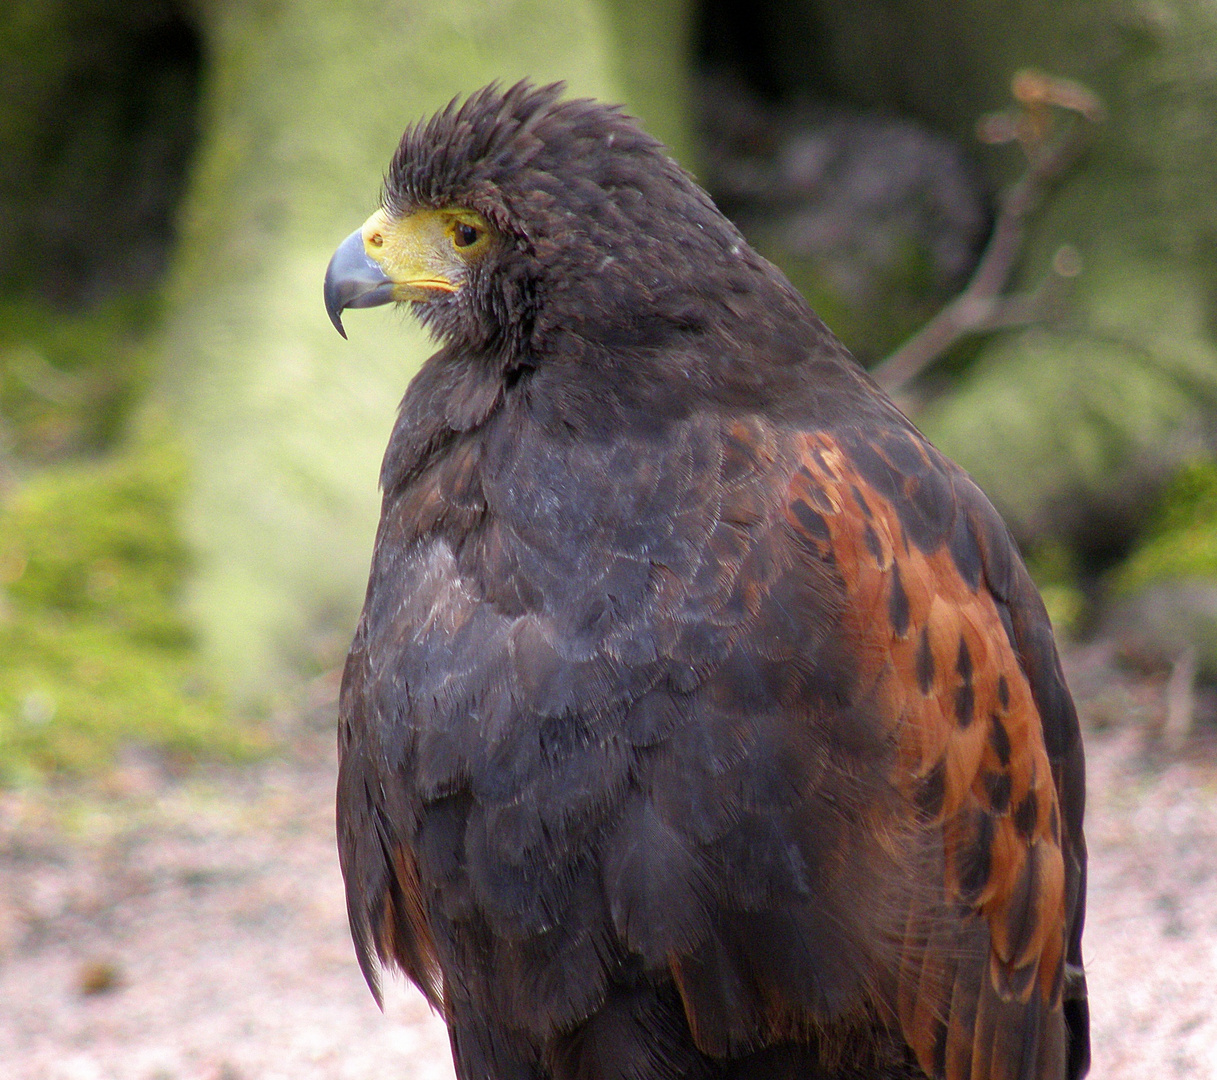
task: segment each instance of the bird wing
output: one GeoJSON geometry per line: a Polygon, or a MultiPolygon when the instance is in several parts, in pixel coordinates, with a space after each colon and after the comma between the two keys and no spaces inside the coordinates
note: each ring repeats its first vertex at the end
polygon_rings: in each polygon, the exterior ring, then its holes
{"type": "Polygon", "coordinates": [[[370,692],[366,620],[361,620],[344,670],[338,735],[339,761],[336,801],[337,846],[345,887],[349,923],[358,962],[377,1004],[383,1006],[379,964],[390,960],[420,988],[433,1008],[443,1010],[442,981],[436,947],[428,920],[416,854],[401,838],[402,822],[410,819],[410,811],[400,805],[401,795],[375,764],[382,756],[375,741],[375,695],[370,692]]]}
{"type": "MultiPolygon", "coordinates": [[[[862,1002],[900,1031],[926,1073],[945,1080],[1053,1076],[1081,1074],[1087,1057],[1080,943],[1083,902],[1082,765],[1077,719],[1063,680],[1045,611],[1001,520],[972,481],[912,430],[899,425],[801,433],[761,452],[758,428],[738,423],[728,438],[744,456],[794,457],[781,476],[779,525],[759,544],[767,557],[738,562],[736,592],[760,594],[744,641],[706,688],[709,699],[745,704],[758,696],[747,684],[764,662],[767,640],[789,634],[790,614],[806,611],[802,643],[781,657],[785,718],[753,725],[752,774],[721,795],[733,818],[722,834],[736,842],[738,873],[718,865],[717,922],[691,949],[670,955],[670,968],[701,1049],[717,1054],[790,1038],[830,1042],[844,1003],[862,1002]],[[758,757],[798,797],[759,806],[758,757]],[[784,842],[792,853],[784,870],[767,852],[784,842]],[[780,760],[774,744],[813,761],[780,760]],[[814,875],[811,889],[802,889],[798,871],[814,875]]],[[[686,767],[676,770],[681,786],[706,788],[686,767]]],[[[697,815],[667,810],[668,820],[697,822],[697,815]]]]}
{"type": "Polygon", "coordinates": [[[464,457],[449,453],[434,485],[418,481],[383,524],[374,582],[343,681],[338,841],[358,955],[375,989],[378,960],[397,963],[462,1032],[496,1024],[539,1040],[573,1029],[622,994],[650,986],[638,1045],[658,1059],[670,1054],[668,1008],[683,1013],[699,1051],[722,1060],[805,1043],[814,1059],[888,1076],[910,1052],[927,1074],[947,1080],[1081,1075],[1086,1062],[1084,982],[1079,964],[1084,882],[1081,739],[1043,608],[1000,518],[972,482],[894,414],[830,430],[705,414],[657,440],[619,446],[608,469],[593,450],[520,480],[500,505],[518,520],[486,517],[466,551],[468,568],[403,579],[398,552],[422,523],[473,512],[464,457]],[[544,485],[570,484],[588,477],[587,515],[571,515],[544,485]],[[568,573],[552,569],[558,529],[581,529],[568,573]]]}

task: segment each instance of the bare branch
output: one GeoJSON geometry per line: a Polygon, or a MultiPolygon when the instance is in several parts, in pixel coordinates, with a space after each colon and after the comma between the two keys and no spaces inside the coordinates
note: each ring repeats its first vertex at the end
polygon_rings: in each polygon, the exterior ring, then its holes
{"type": "Polygon", "coordinates": [[[993,233],[966,288],[932,319],[870,372],[887,391],[897,390],[943,356],[960,339],[970,334],[1040,322],[1055,308],[1064,291],[1063,286],[1080,272],[1082,262],[1076,250],[1066,244],[1057,250],[1049,273],[1035,289],[1015,297],[1001,297],[1012,277],[1025,242],[1028,220],[1051,185],[1077,163],[1089,141],[1090,125],[1101,120],[1104,112],[1096,96],[1079,84],[1030,71],[1020,71],[1012,79],[1012,94],[1017,102],[1015,109],[985,117],[978,123],[978,138],[989,143],[1017,142],[1027,156],[1027,170],[1001,194],[993,233]],[[1052,107],[1072,113],[1076,121],[1063,125],[1056,122],[1052,107]]]}

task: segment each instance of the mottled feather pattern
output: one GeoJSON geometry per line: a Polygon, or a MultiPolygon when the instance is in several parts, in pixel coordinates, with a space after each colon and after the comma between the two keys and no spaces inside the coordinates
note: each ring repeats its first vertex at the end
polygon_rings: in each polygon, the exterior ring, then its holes
{"type": "MultiPolygon", "coordinates": [[[[989,939],[988,965],[975,993],[1007,1001],[1060,1003],[1065,941],[1064,880],[1056,794],[1030,686],[981,573],[970,586],[949,540],[956,528],[971,529],[967,501],[937,497],[933,501],[945,520],[937,543],[924,513],[916,516],[918,542],[913,542],[895,506],[870,486],[832,438],[808,435],[805,462],[792,487],[791,523],[798,523],[813,502],[822,513],[816,524],[825,556],[833,558],[851,589],[850,613],[858,639],[875,645],[858,651],[861,659],[871,658],[898,730],[900,761],[896,779],[942,832],[946,899],[974,908],[986,921],[989,939]]],[[[925,963],[941,963],[940,958],[914,959],[926,930],[912,922],[901,995],[901,1022],[912,1038],[924,1031],[917,1050],[924,1067],[934,1065],[934,1027],[947,1026],[946,1054],[953,1056],[977,1042],[973,1023],[955,1023],[949,996],[955,990],[942,974],[926,979],[925,963]],[[928,1011],[922,1000],[928,993],[942,998],[928,1011]]],[[[975,492],[964,476],[953,478],[923,445],[921,471],[934,469],[960,484],[965,499],[975,492]]],[[[903,484],[892,493],[909,498],[911,485],[903,484]]],[[[886,459],[882,447],[872,447],[876,459],[886,459]]]]}

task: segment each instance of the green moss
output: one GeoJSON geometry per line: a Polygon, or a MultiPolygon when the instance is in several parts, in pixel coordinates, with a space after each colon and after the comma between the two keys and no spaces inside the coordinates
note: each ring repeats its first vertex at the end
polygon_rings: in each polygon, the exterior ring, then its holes
{"type": "Polygon", "coordinates": [[[102,463],[65,466],[45,471],[13,492],[0,507],[0,640],[0,781],[13,781],[54,771],[85,772],[105,766],[122,744],[135,741],[185,755],[245,757],[259,749],[259,736],[239,728],[226,714],[220,690],[199,666],[191,633],[176,608],[176,594],[190,561],[177,529],[177,507],[185,484],[181,455],[165,445],[151,445],[102,463]]]}
{"type": "Polygon", "coordinates": [[[1202,578],[1217,579],[1217,463],[1205,461],[1190,463],[1180,471],[1164,492],[1155,520],[1149,531],[1149,537],[1119,570],[1113,583],[1116,595],[1129,595],[1157,582],[1202,578]]]}

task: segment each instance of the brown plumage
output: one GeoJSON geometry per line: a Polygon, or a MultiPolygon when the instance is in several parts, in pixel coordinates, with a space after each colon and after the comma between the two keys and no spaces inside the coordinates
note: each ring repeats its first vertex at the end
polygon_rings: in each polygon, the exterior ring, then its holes
{"type": "Polygon", "coordinates": [[[375,993],[380,964],[403,969],[446,1019],[461,1080],[806,1080],[810,1078],[1080,1078],[1089,1064],[1087,1008],[1080,949],[1085,889],[1082,744],[1045,613],[1005,527],[978,488],[908,424],[774,268],[758,256],[660,147],[617,110],[525,85],[484,91],[406,133],[388,174],[383,207],[339,249],[327,275],[325,301],[338,328],[343,308],[406,299],[443,343],[408,389],[382,468],[383,510],[365,606],[343,676],[337,832],[356,952],[375,993]]]}

